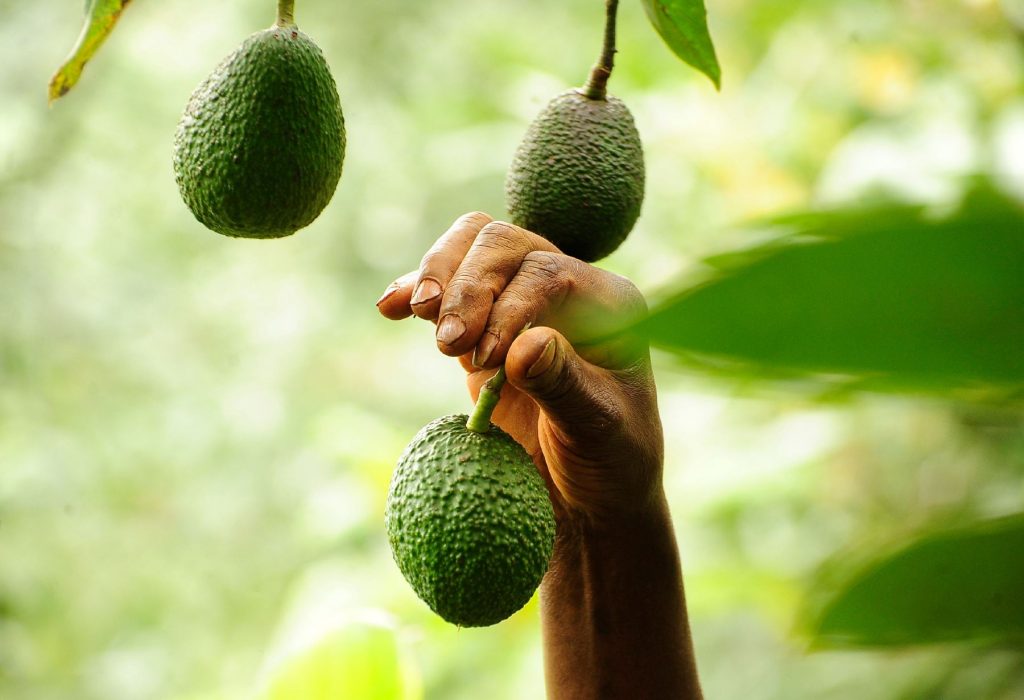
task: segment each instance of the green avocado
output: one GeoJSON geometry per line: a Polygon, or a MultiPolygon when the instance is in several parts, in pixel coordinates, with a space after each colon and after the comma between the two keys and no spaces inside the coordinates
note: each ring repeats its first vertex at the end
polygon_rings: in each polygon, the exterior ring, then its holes
{"type": "Polygon", "coordinates": [[[554,546],[555,520],[546,487],[527,451],[504,431],[492,425],[484,434],[466,429],[467,415],[451,415],[432,421],[415,436],[400,458],[392,479],[386,505],[385,525],[395,562],[416,593],[431,609],[447,621],[465,628],[492,625],[510,616],[528,602],[546,572],[554,546]]]}
{"type": "Polygon", "coordinates": [[[610,96],[599,99],[588,98],[583,89],[573,89],[556,96],[530,125],[509,169],[505,185],[507,206],[512,222],[547,238],[566,254],[588,261],[600,259],[615,250],[625,239],[638,218],[643,198],[645,177],[642,145],[631,114],[621,100],[610,96]]]}
{"type": "Polygon", "coordinates": [[[261,238],[285,237],[310,224],[330,201],[341,175],[346,143],[345,125],[336,85],[320,49],[293,25],[274,27],[251,35],[200,84],[190,98],[177,129],[174,146],[174,170],[182,197],[197,219],[211,230],[230,236],[261,238]]]}

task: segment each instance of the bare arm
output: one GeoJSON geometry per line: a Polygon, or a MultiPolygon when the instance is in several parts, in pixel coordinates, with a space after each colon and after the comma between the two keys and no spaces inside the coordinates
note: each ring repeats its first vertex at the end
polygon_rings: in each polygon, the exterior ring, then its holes
{"type": "Polygon", "coordinates": [[[687,617],[677,549],[667,507],[663,504],[646,514],[621,521],[608,528],[582,526],[560,529],[552,565],[542,587],[542,611],[547,687],[551,698],[701,698],[687,617]]]}
{"type": "Polygon", "coordinates": [[[662,485],[663,441],[647,347],[629,338],[595,341],[603,331],[644,313],[644,299],[628,280],[564,255],[546,240],[530,232],[475,212],[459,219],[427,252],[419,270],[395,281],[377,303],[382,315],[395,320],[414,315],[436,322],[437,348],[462,362],[472,395],[502,362],[509,379],[493,419],[528,449],[547,483],[557,519],[556,551],[541,591],[546,678],[550,698],[642,698],[684,700],[700,698],[677,549],[662,485]]]}

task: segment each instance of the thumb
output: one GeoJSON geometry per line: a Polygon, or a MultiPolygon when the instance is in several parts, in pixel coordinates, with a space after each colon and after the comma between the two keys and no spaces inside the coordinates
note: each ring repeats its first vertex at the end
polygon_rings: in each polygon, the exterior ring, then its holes
{"type": "Polygon", "coordinates": [[[532,398],[540,407],[550,421],[568,438],[584,438],[606,433],[618,425],[622,410],[621,404],[617,399],[617,387],[609,372],[583,360],[564,336],[551,328],[534,327],[518,336],[508,351],[505,365],[508,382],[532,398]]]}

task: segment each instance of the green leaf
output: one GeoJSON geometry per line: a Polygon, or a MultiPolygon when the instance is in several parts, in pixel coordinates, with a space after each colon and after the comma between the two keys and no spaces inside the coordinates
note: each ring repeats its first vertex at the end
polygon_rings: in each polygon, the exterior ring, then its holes
{"type": "MultiPolygon", "coordinates": [[[[971,640],[1012,643],[1024,641],[1024,514],[975,523],[965,527],[926,534],[862,566],[834,565],[807,606],[806,623],[816,646],[875,647],[971,640]],[[835,581],[843,581],[837,590],[835,581]]],[[[864,558],[857,552],[843,555],[843,562],[864,558]]]]}
{"type": "Polygon", "coordinates": [[[645,11],[650,21],[658,33],[673,52],[686,63],[705,74],[715,84],[716,88],[720,88],[721,72],[707,24],[706,12],[703,0],[642,0],[645,11]]]}
{"type": "Polygon", "coordinates": [[[342,698],[353,700],[416,700],[422,696],[418,678],[402,653],[394,632],[386,627],[364,623],[352,623],[329,634],[307,649],[289,657],[272,672],[259,700],[335,700],[342,698]]]}
{"type": "Polygon", "coordinates": [[[706,282],[687,289],[656,308],[639,327],[652,343],[682,357],[720,370],[767,375],[798,375],[818,380],[856,382],[878,389],[1014,391],[1024,386],[1024,212],[1014,203],[988,195],[971,197],[955,215],[934,221],[913,207],[843,211],[793,219],[799,230],[788,238],[716,261],[717,272],[706,282]]]}
{"type": "Polygon", "coordinates": [[[63,96],[78,82],[85,64],[90,60],[112,31],[123,10],[131,0],[91,0],[86,3],[86,20],[76,43],[68,57],[52,77],[49,83],[48,95],[50,103],[63,96]]]}

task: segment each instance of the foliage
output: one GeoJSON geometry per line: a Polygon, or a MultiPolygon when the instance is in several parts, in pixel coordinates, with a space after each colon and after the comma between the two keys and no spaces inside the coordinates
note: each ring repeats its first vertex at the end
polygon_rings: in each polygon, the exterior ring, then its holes
{"type": "MultiPolygon", "coordinates": [[[[652,24],[668,45],[682,60],[708,76],[716,86],[720,86],[720,69],[706,22],[703,0],[670,0],[666,2],[642,0],[652,24]]],[[[49,98],[51,103],[68,92],[77,82],[86,63],[90,60],[112,31],[125,7],[132,0],[87,0],[85,24],[69,58],[60,67],[51,79],[49,87],[49,98]]]]}
{"type": "MultiPolygon", "coordinates": [[[[797,233],[751,250],[718,259],[715,277],[662,303],[634,330],[679,356],[708,355],[707,363],[723,371],[722,357],[746,366],[746,372],[803,374],[830,382],[843,381],[863,387],[926,391],[941,396],[957,395],[975,400],[1020,396],[1024,370],[1024,208],[980,182],[953,214],[928,218],[920,207],[878,206],[792,216],[779,220],[797,228],[797,233]]],[[[1024,588],[1024,525],[1018,517],[994,522],[979,521],[957,531],[926,531],[894,554],[855,568],[845,560],[833,562],[829,577],[818,581],[810,596],[819,608],[807,626],[817,645],[890,646],[976,639],[1015,645],[1024,635],[1020,595],[1024,588]]],[[[865,560],[877,545],[870,545],[854,561],[865,560]]]]}
{"type": "Polygon", "coordinates": [[[721,84],[721,71],[707,25],[706,12],[703,0],[642,0],[644,9],[654,28],[673,52],[681,59],[706,75],[718,88],[721,84]]]}
{"type": "Polygon", "coordinates": [[[122,12],[131,0],[87,0],[85,23],[78,39],[69,56],[52,77],[49,84],[49,99],[50,103],[66,94],[78,81],[85,65],[93,56],[113,30],[122,12]]]}
{"type": "MultiPolygon", "coordinates": [[[[840,570],[851,579],[837,586],[837,593],[817,602],[819,608],[810,612],[809,629],[819,645],[862,646],[893,646],[969,640],[1018,645],[1024,637],[1024,606],[1020,605],[1024,584],[1024,518],[1019,515],[991,521],[982,521],[954,529],[925,532],[880,558],[874,548],[859,555],[845,552],[840,570]],[[851,576],[849,561],[869,557],[875,560],[851,576]]],[[[819,584],[824,591],[832,586],[819,584]]]]}
{"type": "MultiPolygon", "coordinates": [[[[74,109],[47,110],[39,90],[78,23],[65,4],[0,1],[0,95],[0,295],[0,536],[0,696],[7,700],[240,700],[260,691],[253,680],[283,667],[267,660],[283,627],[321,628],[322,610],[383,609],[391,615],[427,698],[538,698],[543,686],[536,602],[495,628],[459,631],[442,624],[417,600],[391,562],[381,524],[388,479],[401,449],[421,424],[469,406],[460,368],[438,355],[423,323],[383,323],[372,304],[388,281],[410,269],[455,216],[475,208],[501,216],[503,175],[526,126],[550,95],[580,82],[592,61],[603,18],[595,0],[524,0],[516,5],[301,0],[299,23],[319,40],[338,80],[352,136],[345,181],[319,220],[294,241],[223,241],[194,221],[176,193],[169,160],[174,126],[195,83],[243,38],[271,19],[267,0],[141,2],[96,59],[97,79],[71,97],[74,109]]],[[[1024,411],[1005,378],[1014,366],[988,361],[954,392],[940,354],[930,353],[928,376],[890,366],[880,393],[837,391],[805,342],[799,362],[769,363],[731,339],[730,355],[654,353],[666,445],[666,488],[678,529],[699,663],[708,697],[991,700],[1024,697],[1019,647],[953,644],[810,653],[792,625],[799,611],[862,601],[851,587],[896,554],[1024,512],[1024,411]]],[[[712,289],[760,269],[866,245],[944,233],[972,255],[954,276],[994,300],[1013,286],[980,284],[977,250],[949,226],[973,174],[984,173],[1009,202],[1023,199],[1024,54],[999,2],[852,0],[841,3],[722,0],[711,7],[717,52],[731,77],[721,94],[708,90],[653,38],[638,4],[623,4],[613,89],[630,104],[645,145],[649,187],[641,217],[627,244],[602,263],[645,289],[712,289]],[[882,222],[860,206],[883,193],[919,206],[893,209],[882,222]]],[[[837,385],[876,388],[851,345],[837,385]]],[[[975,347],[959,335],[947,352],[962,359],[975,347]]],[[[1013,233],[1001,223],[978,243],[1013,233]]],[[[879,619],[867,607],[840,619],[879,619]]],[[[966,211],[1008,211],[976,200],[966,211]]],[[[920,269],[907,282],[935,281],[920,269]]]]}
{"type": "Polygon", "coordinates": [[[727,267],[708,281],[687,290],[656,308],[640,329],[656,344],[681,355],[710,355],[712,363],[720,357],[755,365],[758,371],[800,372],[836,381],[840,378],[870,382],[871,386],[948,392],[957,389],[1020,389],[1024,381],[1024,209],[987,188],[970,194],[957,212],[939,219],[907,206],[843,210],[788,220],[798,228],[798,233],[731,257],[727,267]]]}
{"type": "Polygon", "coordinates": [[[415,678],[410,673],[394,631],[383,625],[355,622],[350,622],[281,661],[270,673],[266,686],[259,696],[260,700],[336,700],[340,698],[358,698],[368,700],[414,700],[422,696],[415,678]]]}

